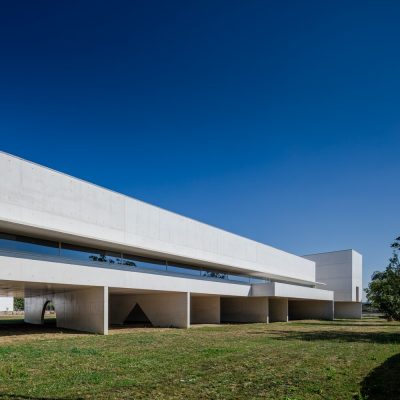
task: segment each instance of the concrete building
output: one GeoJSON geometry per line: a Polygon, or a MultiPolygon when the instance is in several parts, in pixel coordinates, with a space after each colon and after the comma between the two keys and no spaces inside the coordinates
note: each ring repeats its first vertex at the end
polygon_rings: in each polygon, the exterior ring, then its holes
{"type": "Polygon", "coordinates": [[[25,298],[25,322],[37,324],[43,323],[44,308],[50,300],[55,308],[58,327],[107,334],[109,325],[139,322],[150,323],[155,326],[186,328],[196,323],[245,322],[269,322],[308,318],[331,319],[335,317],[361,318],[361,256],[353,250],[311,255],[300,257],[196,221],[78,179],[4,153],[0,153],[0,296],[20,296],[25,298]]]}

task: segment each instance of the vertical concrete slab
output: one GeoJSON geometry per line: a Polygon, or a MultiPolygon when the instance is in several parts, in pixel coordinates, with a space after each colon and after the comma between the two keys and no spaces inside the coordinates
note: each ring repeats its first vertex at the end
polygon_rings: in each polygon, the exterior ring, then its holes
{"type": "Polygon", "coordinates": [[[335,308],[334,313],[335,318],[344,319],[361,319],[362,317],[362,303],[360,302],[335,302],[334,305],[335,308]]]}
{"type": "Polygon", "coordinates": [[[220,296],[191,296],[190,303],[190,322],[193,324],[220,324],[220,296]]]}
{"type": "Polygon", "coordinates": [[[108,333],[108,287],[93,287],[60,293],[55,293],[54,300],[56,310],[57,322],[57,326],[64,328],[107,335],[108,333]]]}
{"type": "MultiPolygon", "coordinates": [[[[42,319],[44,307],[47,301],[51,301],[53,296],[26,296],[24,300],[24,322],[32,324],[43,324],[43,317],[42,319]]],[[[57,314],[57,309],[56,312],[57,314]]]]}
{"type": "Polygon", "coordinates": [[[334,320],[334,301],[304,300],[289,300],[289,319],[292,320],[316,319],[323,320],[334,320]]]}
{"type": "Polygon", "coordinates": [[[68,291],[38,295],[25,297],[25,314],[24,318],[25,322],[35,324],[43,324],[43,310],[47,301],[53,301],[56,314],[56,321],[57,327],[87,332],[98,333],[108,335],[108,287],[90,287],[92,288],[79,289],[68,291]]]}
{"type": "Polygon", "coordinates": [[[288,322],[288,299],[286,298],[269,298],[269,322],[288,322]]]}
{"type": "Polygon", "coordinates": [[[222,297],[220,305],[221,309],[221,322],[245,323],[260,322],[268,323],[268,297],[222,297]]]}

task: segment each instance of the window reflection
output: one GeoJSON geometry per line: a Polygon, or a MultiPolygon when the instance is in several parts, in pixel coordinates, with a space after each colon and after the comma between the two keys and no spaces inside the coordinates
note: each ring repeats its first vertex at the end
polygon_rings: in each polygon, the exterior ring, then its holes
{"type": "Polygon", "coordinates": [[[251,279],[247,276],[241,275],[229,274],[228,279],[234,281],[246,283],[249,283],[249,279],[251,279]]]}
{"type": "Polygon", "coordinates": [[[214,271],[203,271],[201,276],[208,277],[219,279],[227,279],[228,277],[228,275],[222,272],[214,271]]]}
{"type": "Polygon", "coordinates": [[[169,273],[186,275],[224,280],[240,283],[266,283],[269,279],[244,275],[227,273],[222,271],[207,269],[176,263],[170,263],[165,260],[156,260],[134,255],[124,254],[82,246],[39,239],[16,235],[5,233],[0,233],[0,249],[12,251],[36,253],[62,257],[66,259],[88,262],[103,263],[117,266],[121,265],[135,269],[140,269],[156,271],[163,271],[169,273]]]}
{"type": "Polygon", "coordinates": [[[197,276],[201,276],[202,270],[199,268],[192,267],[180,265],[181,264],[172,264],[168,263],[167,269],[169,272],[181,274],[197,276]]]}
{"type": "Polygon", "coordinates": [[[61,245],[60,254],[62,257],[74,259],[83,261],[87,261],[102,262],[112,264],[122,264],[122,259],[121,254],[112,252],[99,250],[85,247],[62,243],[61,245]]]}
{"type": "Polygon", "coordinates": [[[269,280],[265,278],[251,277],[250,278],[250,283],[255,284],[259,284],[268,282],[269,280]]]}
{"type": "Polygon", "coordinates": [[[162,271],[166,271],[166,263],[165,261],[161,261],[149,259],[137,256],[123,254],[123,265],[139,268],[146,269],[162,271]]]}
{"type": "Polygon", "coordinates": [[[45,240],[27,237],[23,236],[0,233],[0,248],[5,250],[18,251],[43,254],[54,255],[59,255],[59,247],[58,242],[54,242],[45,240]]]}

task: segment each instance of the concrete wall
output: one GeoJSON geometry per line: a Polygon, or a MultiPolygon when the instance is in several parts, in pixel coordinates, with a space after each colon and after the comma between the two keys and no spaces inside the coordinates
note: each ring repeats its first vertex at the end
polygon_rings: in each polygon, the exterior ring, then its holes
{"type": "Polygon", "coordinates": [[[316,262],[316,281],[324,283],[320,288],[334,291],[334,301],[361,301],[362,291],[362,256],[354,250],[344,250],[340,251],[307,255],[303,257],[316,262]],[[356,288],[359,287],[359,299],[356,298],[356,288]]]}
{"type": "Polygon", "coordinates": [[[268,323],[268,298],[264,297],[235,298],[234,298],[228,297],[230,298],[221,298],[221,322],[235,322],[239,323],[264,322],[268,323]]]}
{"type": "Polygon", "coordinates": [[[190,319],[192,324],[216,324],[220,323],[220,296],[191,296],[190,303],[190,319]]]}
{"type": "Polygon", "coordinates": [[[363,291],[362,272],[362,255],[355,251],[352,251],[352,301],[361,302],[362,302],[363,291]],[[358,292],[358,299],[357,297],[357,293],[356,288],[359,287],[358,292]]]}
{"type": "Polygon", "coordinates": [[[269,275],[311,281],[315,281],[315,266],[313,262],[277,249],[193,220],[142,202],[7,154],[0,152],[0,170],[2,174],[0,181],[0,227],[12,227],[23,232],[37,233],[62,240],[75,240],[83,244],[93,245],[97,244],[139,253],[156,255],[185,262],[191,262],[207,266],[263,272],[269,275]]]}
{"type": "Polygon", "coordinates": [[[141,308],[151,322],[153,326],[160,327],[169,327],[186,328],[190,327],[190,293],[151,293],[149,294],[119,294],[110,296],[110,301],[109,318],[111,324],[122,324],[136,303],[140,305],[141,308]]]}
{"type": "Polygon", "coordinates": [[[334,301],[323,301],[293,300],[289,300],[289,320],[315,319],[326,320],[334,320],[334,301]]]}
{"type": "Polygon", "coordinates": [[[361,302],[357,303],[358,302],[335,302],[335,311],[334,309],[335,314],[335,318],[350,319],[361,319],[362,317],[362,304],[361,302]]]}
{"type": "MultiPolygon", "coordinates": [[[[31,297],[25,296],[24,313],[24,322],[32,324],[43,324],[43,316],[44,308],[45,304],[49,301],[54,301],[54,295],[47,296],[37,296],[31,297]]],[[[62,311],[60,308],[59,312],[61,313],[62,311]]],[[[55,309],[55,310],[57,314],[57,309],[55,309]]]]}
{"type": "Polygon", "coordinates": [[[252,285],[251,292],[251,296],[260,296],[290,298],[306,299],[323,300],[333,300],[334,295],[332,291],[317,288],[301,286],[293,284],[289,284],[277,282],[270,282],[266,284],[256,284],[252,285]]]}
{"type": "Polygon", "coordinates": [[[288,320],[288,299],[286,298],[269,298],[269,322],[287,322],[288,320]]]}
{"type": "Polygon", "coordinates": [[[35,324],[43,324],[42,318],[44,305],[48,301],[52,301],[55,309],[57,327],[89,332],[104,334],[108,334],[108,287],[92,287],[90,288],[80,289],[45,295],[31,296],[28,293],[25,297],[25,322],[35,324]]]}

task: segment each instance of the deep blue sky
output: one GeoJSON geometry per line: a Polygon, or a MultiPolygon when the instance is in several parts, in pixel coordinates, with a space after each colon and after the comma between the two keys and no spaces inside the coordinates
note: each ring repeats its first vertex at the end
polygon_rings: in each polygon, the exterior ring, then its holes
{"type": "Polygon", "coordinates": [[[174,211],[298,254],[353,248],[364,254],[364,285],[373,270],[386,266],[392,240],[399,235],[400,171],[400,3],[396,1],[181,1],[28,1],[2,0],[0,6],[0,127],[1,149],[174,211]]]}

